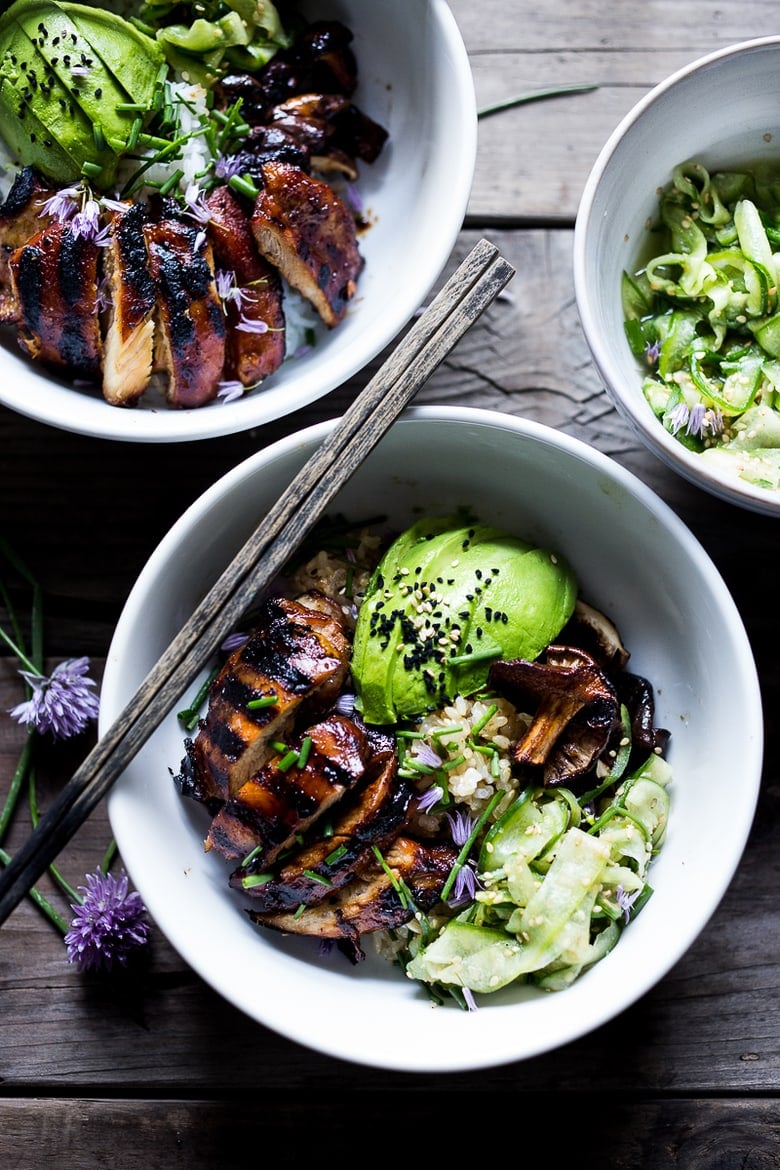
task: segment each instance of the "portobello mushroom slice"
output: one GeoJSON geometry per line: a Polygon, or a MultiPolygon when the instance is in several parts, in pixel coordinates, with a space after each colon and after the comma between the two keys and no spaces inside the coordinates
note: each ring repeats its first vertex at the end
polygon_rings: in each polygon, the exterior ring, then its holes
{"type": "Polygon", "coordinates": [[[547,648],[545,659],[533,662],[517,659],[494,663],[489,672],[488,685],[507,698],[519,709],[531,713],[532,720],[528,730],[512,747],[512,757],[516,764],[541,768],[545,786],[569,784],[590,770],[607,747],[613,733],[620,725],[620,709],[615,686],[590,655],[577,647],[554,645],[547,648]]]}

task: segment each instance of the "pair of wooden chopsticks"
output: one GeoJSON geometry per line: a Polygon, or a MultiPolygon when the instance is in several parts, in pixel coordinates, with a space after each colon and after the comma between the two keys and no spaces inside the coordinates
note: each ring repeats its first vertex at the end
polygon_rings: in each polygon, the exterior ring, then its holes
{"type": "Polygon", "coordinates": [[[1,925],[125,769],[260,592],[282,568],[333,499],[443,359],[514,275],[514,269],[487,240],[481,240],[464,260],[257,527],[139,687],[123,711],[79,767],[21,849],[0,874],[0,921],[1,925]]]}

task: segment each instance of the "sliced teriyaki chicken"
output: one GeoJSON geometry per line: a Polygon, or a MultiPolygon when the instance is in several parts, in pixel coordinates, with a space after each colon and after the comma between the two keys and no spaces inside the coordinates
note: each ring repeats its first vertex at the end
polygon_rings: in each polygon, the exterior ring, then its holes
{"type": "Polygon", "coordinates": [[[94,242],[73,233],[69,225],[54,221],[11,254],[9,264],[13,292],[19,307],[17,336],[20,346],[34,359],[66,371],[75,377],[98,381],[101,377],[102,347],[98,316],[98,248],[94,242]]]}
{"type": "Polygon", "coordinates": [[[308,598],[309,604],[277,597],[266,600],[255,617],[254,628],[246,643],[233,652],[217,674],[210,688],[208,708],[177,780],[184,794],[202,802],[213,812],[240,789],[273,753],[272,742],[283,739],[303,707],[311,717],[331,706],[343,685],[349,666],[351,650],[339,608],[324,598],[308,598]],[[274,704],[251,709],[248,703],[270,697],[274,704]]]}
{"type": "Polygon", "coordinates": [[[364,262],[358,248],[356,226],[352,212],[326,182],[286,163],[268,162],[261,167],[262,186],[253,210],[251,225],[260,253],[279,270],[288,283],[313,305],[325,323],[332,328],[341,321],[357,289],[357,280],[364,262]]]}
{"type": "Polygon", "coordinates": [[[110,212],[108,218],[109,237],[103,249],[104,286],[109,302],[104,332],[103,377],[103,395],[111,405],[134,405],[148,385],[153,370],[156,297],[143,230],[146,213],[144,204],[129,204],[126,210],[110,212]]]}
{"type": "Polygon", "coordinates": [[[17,172],[13,183],[4,202],[0,207],[0,323],[14,322],[18,319],[19,308],[13,290],[9,266],[10,254],[29,240],[51,222],[51,217],[44,212],[44,205],[54,192],[33,167],[28,166],[17,172]]]}
{"type": "Polygon", "coordinates": [[[284,359],[286,348],[282,285],[278,272],[260,257],[245,210],[226,185],[214,189],[205,199],[210,215],[208,232],[213,248],[216,266],[224,274],[233,274],[236,294],[226,302],[227,331],[224,376],[225,380],[236,380],[246,387],[255,385],[277,370],[284,359]],[[266,327],[264,333],[237,327],[242,319],[250,324],[266,327]]]}
{"type": "Polygon", "coordinates": [[[362,778],[371,754],[371,745],[365,730],[346,716],[335,713],[297,735],[243,785],[214,817],[205,843],[207,850],[214,849],[230,860],[242,859],[254,851],[261,864],[269,865],[362,778]],[[307,758],[290,761],[287,753],[305,750],[307,758]]]}
{"type": "Polygon", "coordinates": [[[250,908],[249,917],[258,924],[285,933],[346,940],[357,954],[361,954],[359,940],[362,934],[400,927],[412,919],[416,908],[427,912],[439,901],[446,881],[458,855],[458,849],[447,844],[423,843],[400,834],[383,855],[384,867],[377,860],[361,874],[317,903],[300,910],[265,914],[250,908]],[[412,902],[404,895],[403,887],[410,892],[412,902]]]}
{"type": "Polygon", "coordinates": [[[390,750],[373,754],[363,781],[344,797],[333,813],[328,832],[284,859],[279,868],[271,873],[265,874],[262,858],[236,870],[230,877],[230,885],[249,894],[255,900],[258,911],[263,913],[295,909],[299,906],[314,904],[364,871],[375,862],[374,846],[383,849],[396,837],[407,819],[413,804],[415,791],[409,781],[398,775],[396,752],[390,750]]]}
{"type": "Polygon", "coordinates": [[[173,210],[145,223],[144,232],[157,298],[155,329],[155,370],[166,373],[168,381],[166,396],[171,405],[184,408],[202,406],[216,396],[224,365],[226,324],[215,282],[212,249],[204,231],[178,217],[173,210]]]}

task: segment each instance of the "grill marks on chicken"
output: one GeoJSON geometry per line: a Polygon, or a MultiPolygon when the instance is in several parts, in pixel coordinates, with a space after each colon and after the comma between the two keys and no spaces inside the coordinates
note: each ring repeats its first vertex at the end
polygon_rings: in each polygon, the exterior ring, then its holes
{"type": "Polygon", "coordinates": [[[112,405],[130,405],[136,402],[144,392],[152,375],[154,354],[154,316],[157,305],[156,287],[149,268],[147,251],[143,228],[147,215],[143,204],[127,204],[127,210],[110,214],[108,240],[102,254],[108,304],[103,353],[103,394],[112,405]]]}
{"type": "Polygon", "coordinates": [[[250,386],[270,375],[281,365],[285,355],[285,324],[282,283],[277,271],[258,255],[248,220],[238,200],[226,186],[215,188],[205,200],[210,214],[209,229],[216,265],[222,272],[234,274],[236,295],[228,299],[225,309],[228,323],[224,373],[226,378],[238,380],[245,386],[250,386]],[[245,321],[263,327],[264,332],[240,327],[242,315],[245,321]]]}
{"type": "Polygon", "coordinates": [[[11,254],[9,267],[14,298],[18,308],[18,340],[30,357],[51,366],[66,369],[79,378],[95,379],[100,376],[102,361],[102,341],[98,320],[98,248],[92,241],[76,235],[67,225],[54,221],[11,254]]]}
{"type": "Polygon", "coordinates": [[[407,832],[418,798],[413,784],[399,773],[395,735],[337,711],[336,703],[347,679],[351,650],[340,606],[323,594],[311,592],[294,600],[278,597],[264,600],[247,641],[230,655],[210,686],[208,706],[194,741],[187,741],[187,756],[175,780],[182,794],[203,803],[211,817],[203,847],[236,864],[228,884],[252,897],[252,920],[273,930],[337,939],[353,962],[361,959],[360,934],[408,923],[416,907],[427,910],[438,900],[458,853],[454,847],[411,839],[407,832]],[[266,697],[270,705],[250,706],[266,697]]]}
{"type": "Polygon", "coordinates": [[[172,405],[180,407],[199,407],[215,397],[224,366],[226,329],[224,315],[216,287],[211,246],[195,226],[172,214],[163,214],[161,218],[143,225],[151,273],[157,292],[154,362],[156,370],[167,374],[167,398],[172,405]]]}
{"type": "Polygon", "coordinates": [[[46,202],[54,193],[34,169],[29,165],[18,172],[4,203],[0,208],[0,323],[13,323],[19,319],[19,306],[12,284],[10,268],[10,257],[15,250],[28,241],[50,222],[51,217],[45,214],[44,207],[46,202]]]}

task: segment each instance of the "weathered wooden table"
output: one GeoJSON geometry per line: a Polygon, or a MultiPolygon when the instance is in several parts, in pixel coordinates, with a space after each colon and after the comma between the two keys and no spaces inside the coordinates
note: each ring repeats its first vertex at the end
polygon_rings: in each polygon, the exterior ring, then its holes
{"type": "MultiPolygon", "coordinates": [[[[525,105],[481,120],[478,163],[468,215],[449,268],[484,234],[518,269],[507,296],[492,307],[420,394],[421,402],[469,404],[534,418],[578,436],[633,470],[679,512],[711,554],[741,607],[760,671],[768,727],[765,775],[755,824],[742,863],[722,904],[694,946],[658,986],[612,1023],[553,1054],[471,1075],[406,1075],[361,1068],[313,1053],[249,1021],[205,987],[154,930],[148,965],[135,981],[81,976],[65,960],[61,938],[30,903],[21,904],[0,931],[0,1168],[214,1168],[279,1154],[290,1162],[316,1138],[326,1159],[344,1156],[334,1137],[373,1161],[382,1148],[363,1139],[400,1134],[420,1159],[450,1136],[474,1132],[483,1158],[487,1133],[527,1163],[529,1145],[549,1164],[621,1167],[767,1167],[780,1165],[780,933],[777,736],[773,716],[780,699],[780,637],[771,568],[778,529],[771,520],[721,504],[675,477],[641,447],[608,403],[591,364],[574,303],[571,267],[573,225],[582,186],[602,144],[618,121],[649,88],[683,64],[723,44],[778,32],[776,5],[758,0],[723,6],[707,0],[566,0],[536,5],[520,0],[452,0],[469,51],[480,107],[522,93],[570,83],[597,83],[592,92],[525,105]]],[[[306,424],[342,413],[362,383],[359,377],[299,414],[246,434],[200,444],[138,446],[84,439],[0,410],[0,531],[34,569],[46,597],[46,645],[52,660],[88,653],[98,676],[118,614],[138,571],[175,518],[209,483],[256,449],[306,424]]],[[[98,861],[111,832],[100,808],[59,859],[74,884],[98,861]]],[[[92,744],[83,742],[51,753],[38,767],[41,805],[92,744]]],[[[6,792],[24,737],[15,723],[0,714],[0,798],[6,792]]],[[[0,656],[0,712],[20,699],[14,662],[0,656]]],[[[12,852],[25,830],[21,822],[5,843],[12,852]]]]}

